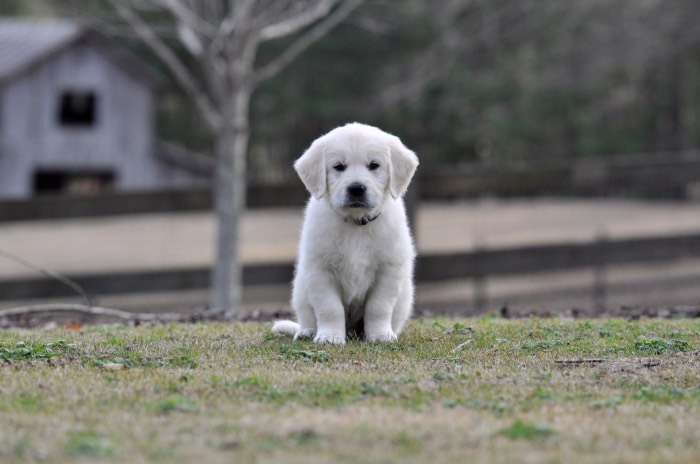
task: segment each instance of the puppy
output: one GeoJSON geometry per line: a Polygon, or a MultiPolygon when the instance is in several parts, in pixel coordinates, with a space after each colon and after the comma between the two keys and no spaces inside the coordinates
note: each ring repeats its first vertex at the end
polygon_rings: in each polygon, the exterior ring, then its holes
{"type": "Polygon", "coordinates": [[[311,195],[305,212],[291,300],[298,322],[277,321],[271,331],[280,334],[288,334],[296,338],[313,338],[316,343],[344,344],[348,335],[362,337],[371,342],[390,342],[395,340],[410,316],[413,304],[413,266],[415,251],[402,198],[418,165],[418,157],[396,137],[371,126],[357,123],[351,123],[333,130],[316,140],[293,165],[311,195]]]}

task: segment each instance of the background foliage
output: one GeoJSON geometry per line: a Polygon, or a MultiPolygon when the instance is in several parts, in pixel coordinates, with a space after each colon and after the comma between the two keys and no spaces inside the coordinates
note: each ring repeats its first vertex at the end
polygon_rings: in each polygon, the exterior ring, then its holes
{"type": "MultiPolygon", "coordinates": [[[[479,161],[491,163],[506,160],[543,160],[695,148],[700,140],[697,109],[700,104],[700,27],[695,19],[700,15],[700,3],[690,0],[667,2],[655,0],[570,0],[566,1],[446,0],[441,2],[370,0],[281,74],[263,85],[254,95],[250,168],[255,177],[270,180],[288,175],[291,163],[315,137],[341,123],[356,120],[378,125],[401,136],[421,157],[424,165],[479,161]]],[[[100,28],[159,66],[120,27],[102,1],[10,0],[0,5],[0,14],[80,16],[110,26],[100,28]]],[[[192,106],[173,88],[164,93],[159,114],[159,136],[203,152],[210,152],[210,137],[192,106]]],[[[285,43],[270,43],[260,54],[261,61],[285,43]]]]}

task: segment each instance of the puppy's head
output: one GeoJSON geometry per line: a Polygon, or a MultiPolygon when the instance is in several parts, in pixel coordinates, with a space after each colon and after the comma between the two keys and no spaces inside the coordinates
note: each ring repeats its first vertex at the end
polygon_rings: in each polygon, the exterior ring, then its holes
{"type": "Polygon", "coordinates": [[[351,123],[333,130],[316,140],[294,164],[295,169],[308,190],[317,199],[326,198],[333,209],[353,218],[365,217],[381,212],[381,208],[387,198],[398,198],[403,196],[418,165],[418,160],[415,154],[403,145],[399,139],[374,127],[357,123],[351,123]]]}

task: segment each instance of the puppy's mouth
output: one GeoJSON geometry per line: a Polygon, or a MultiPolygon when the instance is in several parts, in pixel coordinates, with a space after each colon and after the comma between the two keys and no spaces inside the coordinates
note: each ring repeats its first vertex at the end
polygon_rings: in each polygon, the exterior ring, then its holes
{"type": "Polygon", "coordinates": [[[351,201],[347,201],[341,206],[345,209],[361,208],[362,209],[369,209],[373,208],[373,205],[366,201],[363,201],[353,200],[351,201]]]}

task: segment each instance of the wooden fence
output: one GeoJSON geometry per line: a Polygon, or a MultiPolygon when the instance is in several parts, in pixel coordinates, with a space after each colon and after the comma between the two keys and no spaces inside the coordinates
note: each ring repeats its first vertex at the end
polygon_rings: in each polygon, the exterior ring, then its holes
{"type": "Polygon", "coordinates": [[[603,237],[588,243],[574,243],[499,249],[486,249],[453,254],[419,256],[415,278],[420,282],[432,282],[444,280],[531,273],[555,270],[569,270],[636,263],[645,263],[657,261],[669,261],[683,258],[700,257],[700,234],[689,235],[610,240],[603,237]]]}
{"type": "Polygon", "coordinates": [[[488,278],[508,275],[529,274],[559,270],[563,271],[589,269],[593,270],[594,280],[589,292],[596,310],[606,310],[609,291],[606,269],[613,266],[630,264],[647,265],[654,263],[700,257],[700,233],[689,235],[639,238],[619,240],[610,240],[604,236],[588,243],[575,243],[533,246],[504,249],[482,249],[469,252],[445,255],[430,255],[419,257],[416,275],[417,282],[436,282],[460,279],[470,279],[473,286],[473,307],[479,311],[487,306],[488,298],[486,289],[488,278]]]}
{"type": "MultiPolygon", "coordinates": [[[[476,300],[485,298],[480,290],[487,278],[499,276],[535,273],[554,270],[572,270],[589,268],[597,271],[597,275],[603,276],[606,267],[624,264],[642,264],[696,257],[700,257],[700,233],[688,235],[611,240],[602,237],[589,243],[574,243],[499,249],[483,249],[458,253],[419,255],[416,265],[416,281],[421,282],[436,282],[465,279],[470,279],[475,286],[476,300]]],[[[70,276],[92,296],[207,289],[209,282],[209,268],[191,268],[146,272],[76,275],[70,276]]],[[[54,280],[26,278],[0,281],[0,300],[45,299],[75,295],[71,289],[54,280]]],[[[288,284],[293,278],[293,263],[246,265],[244,271],[244,284],[248,286],[278,284],[288,284]]],[[[598,305],[604,305],[605,291],[605,279],[596,279],[595,286],[592,290],[598,305]]]]}

